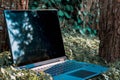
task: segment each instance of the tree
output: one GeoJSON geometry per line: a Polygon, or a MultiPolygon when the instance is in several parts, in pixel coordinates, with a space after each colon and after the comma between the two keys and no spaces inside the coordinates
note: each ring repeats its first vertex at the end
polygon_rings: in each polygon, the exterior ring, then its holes
{"type": "Polygon", "coordinates": [[[3,10],[6,9],[19,10],[23,10],[28,9],[28,6],[29,0],[0,0],[0,20],[1,18],[0,22],[0,26],[2,29],[2,31],[0,31],[0,52],[10,49],[8,48],[8,44],[7,41],[8,43],[7,38],[7,34],[6,31],[7,33],[5,25],[4,21],[5,23],[3,15],[3,10]]]}
{"type": "Polygon", "coordinates": [[[99,55],[105,59],[106,61],[111,62],[112,62],[118,59],[119,57],[120,59],[120,0],[100,0],[100,20],[99,35],[100,40],[99,51],[99,55]]]}

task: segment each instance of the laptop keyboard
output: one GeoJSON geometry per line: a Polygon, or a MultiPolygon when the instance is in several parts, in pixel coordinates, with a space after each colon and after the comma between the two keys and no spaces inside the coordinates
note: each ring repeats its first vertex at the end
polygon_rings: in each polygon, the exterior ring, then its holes
{"type": "Polygon", "coordinates": [[[66,61],[66,62],[55,65],[44,71],[45,72],[51,74],[53,76],[55,76],[63,73],[77,69],[81,68],[83,65],[81,65],[76,62],[70,61],[66,61]]]}

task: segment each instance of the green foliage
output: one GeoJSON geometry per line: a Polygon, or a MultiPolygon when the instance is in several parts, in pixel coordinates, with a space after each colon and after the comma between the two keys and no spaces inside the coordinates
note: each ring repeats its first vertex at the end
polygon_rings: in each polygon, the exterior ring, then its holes
{"type": "Polygon", "coordinates": [[[9,56],[11,56],[9,52],[7,51],[0,53],[0,66],[6,65],[7,66],[11,65],[12,64],[11,57],[9,56]]]}
{"type": "Polygon", "coordinates": [[[60,20],[61,23],[65,23],[61,26],[63,27],[66,26],[66,28],[71,27],[73,29],[74,29],[81,34],[84,35],[96,36],[97,34],[96,30],[95,30],[91,28],[95,28],[97,25],[99,21],[98,20],[99,13],[99,9],[94,7],[97,5],[98,5],[98,0],[89,0],[91,1],[87,0],[39,0],[41,1],[37,0],[34,0],[34,1],[30,3],[30,7],[28,8],[33,9],[58,9],[58,13],[60,20]]]}
{"type": "Polygon", "coordinates": [[[120,60],[117,61],[113,63],[108,63],[98,55],[99,43],[101,42],[97,39],[98,38],[84,37],[77,34],[76,36],[76,32],[73,33],[72,31],[71,33],[67,34],[69,33],[65,33],[63,34],[64,36],[63,40],[64,39],[65,50],[67,54],[68,58],[77,60],[81,62],[87,62],[101,65],[109,67],[109,70],[107,72],[100,75],[94,78],[88,80],[120,80],[120,60]]]}
{"type": "MultiPolygon", "coordinates": [[[[76,32],[70,32],[72,33],[67,34],[69,33],[64,33],[63,36],[65,47],[66,55],[67,55],[69,59],[75,59],[79,61],[87,62],[91,63],[98,64],[105,66],[108,66],[109,67],[109,71],[106,73],[100,75],[92,79],[89,80],[119,80],[120,78],[120,60],[119,60],[114,63],[107,63],[106,61],[99,57],[97,53],[98,53],[99,44],[99,40],[96,38],[81,37],[80,35],[76,35],[76,32]]],[[[11,66],[11,60],[10,53],[6,51],[1,53],[0,54],[0,66],[1,64],[0,71],[0,80],[52,80],[52,77],[50,75],[43,72],[39,72],[39,75],[35,73],[35,72],[31,70],[27,70],[23,69],[24,70],[19,69],[15,69],[15,68],[11,66]]]]}
{"type": "Polygon", "coordinates": [[[0,80],[53,80],[51,76],[50,75],[43,72],[42,71],[37,73],[36,75],[36,72],[32,70],[22,69],[17,69],[12,66],[12,62],[10,54],[10,52],[6,51],[1,53],[0,54],[0,80]]]}
{"type": "Polygon", "coordinates": [[[19,70],[14,68],[15,67],[9,66],[11,67],[2,68],[1,66],[0,71],[0,80],[52,80],[52,77],[49,75],[43,72],[39,72],[41,73],[35,74],[37,73],[31,70],[25,70],[25,69],[23,70],[19,70]],[[38,76],[38,74],[39,74],[39,75],[38,76]]]}
{"type": "Polygon", "coordinates": [[[58,13],[59,16],[62,17],[64,16],[64,12],[61,10],[59,10],[58,13]]]}

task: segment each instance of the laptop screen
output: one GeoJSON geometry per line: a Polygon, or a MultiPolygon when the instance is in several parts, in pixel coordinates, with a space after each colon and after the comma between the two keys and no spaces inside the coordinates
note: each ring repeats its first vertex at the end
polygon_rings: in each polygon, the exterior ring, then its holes
{"type": "Polygon", "coordinates": [[[65,56],[65,53],[63,45],[62,37],[61,35],[59,22],[57,14],[57,10],[49,10],[31,11],[27,11],[9,10],[5,10],[4,12],[7,25],[7,29],[9,37],[11,50],[13,61],[16,64],[20,66],[33,63],[47,60],[60,57],[65,56]]]}

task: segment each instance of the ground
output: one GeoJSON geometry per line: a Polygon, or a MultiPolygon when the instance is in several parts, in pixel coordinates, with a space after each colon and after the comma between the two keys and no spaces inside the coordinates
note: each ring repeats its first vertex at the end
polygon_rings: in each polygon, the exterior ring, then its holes
{"type": "Polygon", "coordinates": [[[79,61],[92,63],[97,64],[104,66],[105,66],[109,67],[109,71],[100,75],[101,76],[98,76],[90,80],[120,80],[120,60],[117,61],[113,63],[109,63],[101,58],[101,57],[98,56],[99,42],[100,42],[98,37],[97,37],[81,36],[79,33],[73,30],[74,31],[68,31],[68,33],[63,32],[63,41],[64,39],[65,50],[70,59],[74,59],[79,61]]]}
{"type": "MultiPolygon", "coordinates": [[[[62,30],[62,33],[64,44],[66,55],[67,55],[69,59],[74,59],[78,61],[87,62],[109,67],[109,71],[98,76],[92,79],[89,80],[120,80],[120,62],[119,60],[113,63],[108,63],[104,60],[98,56],[99,42],[100,42],[98,37],[92,37],[92,38],[88,36],[82,36],[77,32],[73,30],[71,31],[66,31],[62,30]]],[[[1,78],[5,77],[5,74],[7,77],[8,73],[11,75],[13,75],[13,74],[10,73],[12,73],[16,73],[16,74],[17,75],[18,75],[17,73],[21,72],[23,72],[25,74],[27,73],[26,77],[22,80],[26,79],[27,77],[28,79],[28,75],[29,75],[30,78],[30,75],[31,75],[33,74],[29,74],[31,71],[25,70],[22,71],[22,70],[17,71],[12,67],[3,68],[3,65],[7,65],[7,66],[12,63],[9,61],[11,60],[9,55],[11,54],[7,51],[6,51],[0,54],[0,67],[1,65],[0,71],[1,69],[0,74],[0,80],[1,80],[1,78]],[[4,76],[3,75],[4,73],[4,76]]],[[[50,79],[48,75],[48,78],[44,77],[47,75],[43,73],[41,74],[40,72],[41,76],[40,79],[45,78],[47,78],[44,80],[51,80],[51,77],[50,79]]],[[[31,80],[37,80],[36,76],[34,72],[32,72],[34,75],[35,76],[31,78],[33,79],[31,80]]],[[[9,77],[8,79],[10,79],[9,77]]],[[[14,77],[15,75],[15,74],[14,75],[14,77]]]]}

